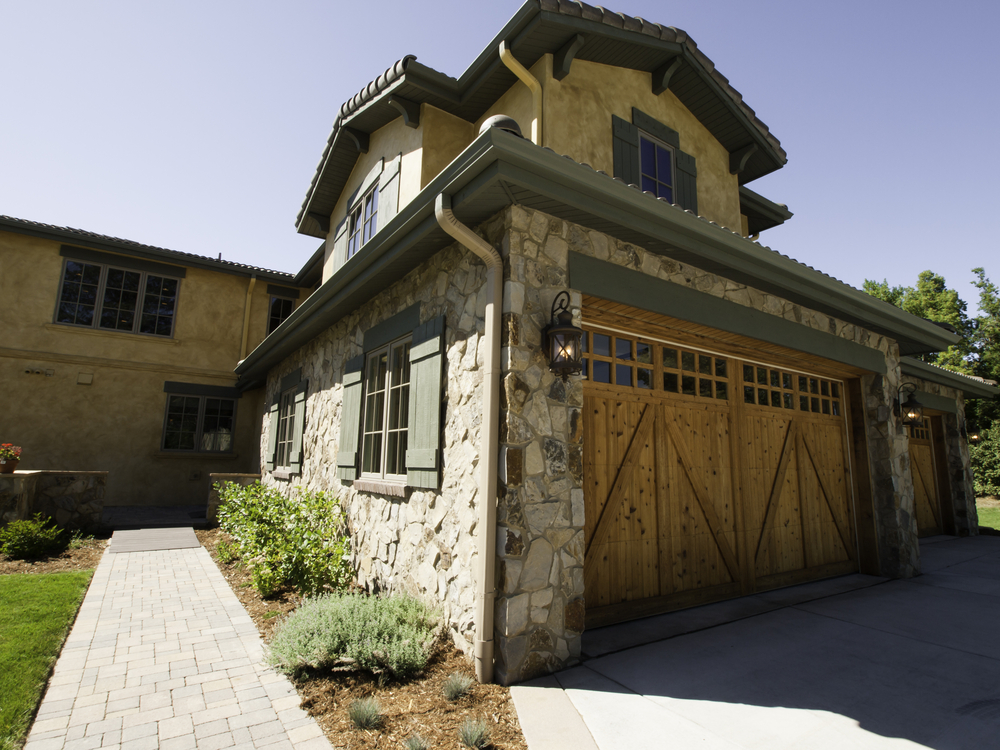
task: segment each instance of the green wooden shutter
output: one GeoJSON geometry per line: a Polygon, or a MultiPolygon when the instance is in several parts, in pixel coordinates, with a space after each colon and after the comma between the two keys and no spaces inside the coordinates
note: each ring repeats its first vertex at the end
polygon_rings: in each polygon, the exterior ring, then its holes
{"type": "Polygon", "coordinates": [[[345,217],[337,227],[333,231],[332,253],[333,257],[333,271],[335,272],[345,264],[348,240],[349,217],[345,217]]]}
{"type": "Polygon", "coordinates": [[[676,175],[675,198],[674,202],[683,208],[688,209],[697,214],[698,210],[696,178],[697,174],[695,158],[677,149],[675,153],[676,165],[676,175]]]}
{"type": "Polygon", "coordinates": [[[410,353],[410,398],[408,420],[408,441],[406,454],[407,482],[411,487],[434,489],[438,487],[440,463],[440,417],[441,407],[445,317],[439,316],[414,329],[410,353]]]}
{"type": "Polygon", "coordinates": [[[399,176],[401,160],[401,154],[395,158],[385,163],[385,167],[379,179],[379,186],[377,227],[379,231],[398,213],[398,198],[400,178],[399,176]]]}
{"type": "Polygon", "coordinates": [[[358,457],[357,453],[360,428],[360,420],[362,400],[362,373],[365,357],[359,356],[347,362],[343,379],[343,393],[340,424],[340,437],[338,446],[337,463],[338,477],[343,481],[354,481],[357,477],[358,457]]]}
{"type": "Polygon", "coordinates": [[[276,399],[269,409],[269,423],[268,446],[265,461],[265,467],[267,471],[274,471],[276,459],[278,424],[280,396],[276,395],[276,399]]]}
{"type": "Polygon", "coordinates": [[[289,463],[290,473],[300,474],[303,460],[303,451],[302,446],[305,427],[305,410],[308,387],[308,381],[301,381],[293,397],[293,417],[292,442],[289,463]]]}
{"type": "Polygon", "coordinates": [[[625,120],[613,115],[613,161],[614,177],[619,178],[629,184],[640,184],[641,178],[639,159],[639,131],[637,126],[625,120]]]}

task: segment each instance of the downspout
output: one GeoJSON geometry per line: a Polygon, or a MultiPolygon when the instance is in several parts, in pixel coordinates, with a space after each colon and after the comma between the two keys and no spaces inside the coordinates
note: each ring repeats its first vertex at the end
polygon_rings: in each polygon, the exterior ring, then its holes
{"type": "Polygon", "coordinates": [[[451,196],[438,194],[435,204],[435,216],[444,231],[483,260],[487,268],[485,320],[485,341],[483,393],[483,417],[480,438],[480,453],[479,516],[477,525],[478,547],[477,576],[475,662],[476,675],[481,683],[490,683],[493,679],[494,653],[493,631],[495,590],[496,512],[499,440],[499,405],[501,330],[501,310],[503,291],[503,260],[496,250],[455,217],[451,209],[451,196]]]}
{"type": "Polygon", "coordinates": [[[530,90],[532,95],[533,117],[531,129],[531,140],[535,145],[542,146],[542,87],[540,83],[514,56],[508,46],[506,41],[501,41],[499,49],[500,59],[530,90]]]}
{"type": "Polygon", "coordinates": [[[251,308],[252,294],[257,279],[256,274],[253,274],[250,279],[246,296],[244,317],[243,326],[241,350],[239,361],[245,359],[247,355],[249,326],[251,308]]]}

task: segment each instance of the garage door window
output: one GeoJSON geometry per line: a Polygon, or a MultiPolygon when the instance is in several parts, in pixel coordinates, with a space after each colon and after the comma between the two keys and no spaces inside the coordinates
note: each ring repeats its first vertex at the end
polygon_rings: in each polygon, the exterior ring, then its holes
{"type": "Polygon", "coordinates": [[[800,411],[835,416],[841,416],[841,387],[837,382],[817,377],[788,372],[760,365],[743,364],[743,387],[744,403],[767,407],[800,411]]]}

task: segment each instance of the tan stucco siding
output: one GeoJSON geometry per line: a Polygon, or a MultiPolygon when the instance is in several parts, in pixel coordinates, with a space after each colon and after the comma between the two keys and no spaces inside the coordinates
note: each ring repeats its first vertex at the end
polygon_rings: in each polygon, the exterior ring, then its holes
{"type": "MultiPolygon", "coordinates": [[[[474,133],[478,133],[480,127],[485,120],[497,114],[503,114],[512,118],[518,123],[525,139],[531,140],[531,126],[533,118],[533,108],[531,90],[523,83],[518,81],[493,104],[474,124],[474,133]]],[[[551,63],[551,55],[545,55],[528,70],[543,85],[543,98],[547,81],[550,77],[551,63]]],[[[543,116],[543,135],[545,132],[545,124],[543,116]]],[[[549,145],[544,139],[542,145],[549,145]]]]}
{"type": "Polygon", "coordinates": [[[669,91],[658,96],[652,94],[651,73],[631,70],[575,59],[568,76],[561,81],[550,78],[545,81],[545,112],[544,119],[545,145],[562,154],[610,174],[614,174],[612,130],[612,114],[632,122],[632,107],[636,107],[679,133],[681,150],[695,157],[697,165],[698,213],[704,217],[737,231],[741,230],[737,176],[729,174],[729,153],[686,107],[669,91]]]}
{"type": "MultiPolygon", "coordinates": [[[[423,104],[421,110],[421,122],[423,129],[423,151],[421,169],[420,188],[422,189],[471,143],[477,132],[473,124],[430,105],[423,104]]],[[[400,208],[404,205],[401,195],[400,208]]]]}
{"type": "Polygon", "coordinates": [[[421,187],[421,167],[424,124],[416,128],[406,126],[401,116],[369,135],[369,153],[360,155],[330,216],[330,228],[326,245],[323,273],[324,282],[337,270],[334,266],[334,242],[338,226],[346,217],[350,201],[355,191],[361,186],[372,170],[402,154],[399,178],[398,207],[404,206],[416,196],[421,187]]]}

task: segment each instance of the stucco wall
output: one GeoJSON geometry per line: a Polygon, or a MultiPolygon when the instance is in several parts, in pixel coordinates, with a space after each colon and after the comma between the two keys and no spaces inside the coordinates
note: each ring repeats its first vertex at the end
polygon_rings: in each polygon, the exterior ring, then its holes
{"type": "MultiPolygon", "coordinates": [[[[419,188],[423,188],[471,143],[478,131],[471,123],[426,103],[421,106],[421,123],[423,127],[423,145],[420,182],[419,188]]],[[[412,200],[416,193],[414,191],[406,200],[412,200]]],[[[403,206],[403,198],[401,194],[400,208],[403,206]]]]}
{"type": "MultiPolygon", "coordinates": [[[[163,390],[165,381],[231,386],[237,382],[232,371],[240,357],[249,278],[189,267],[180,282],[174,336],[169,338],[62,325],[53,322],[63,266],[60,242],[0,231],[0,324],[6,333],[0,343],[0,381],[16,387],[17,398],[9,401],[0,422],[4,439],[25,448],[21,469],[109,472],[105,505],[165,505],[202,503],[208,494],[208,472],[257,471],[256,427],[260,420],[262,392],[245,394],[237,403],[236,450],[225,457],[160,452],[167,397],[163,390]]],[[[248,351],[265,337],[268,309],[267,281],[257,280],[251,300],[248,351]]]]}

